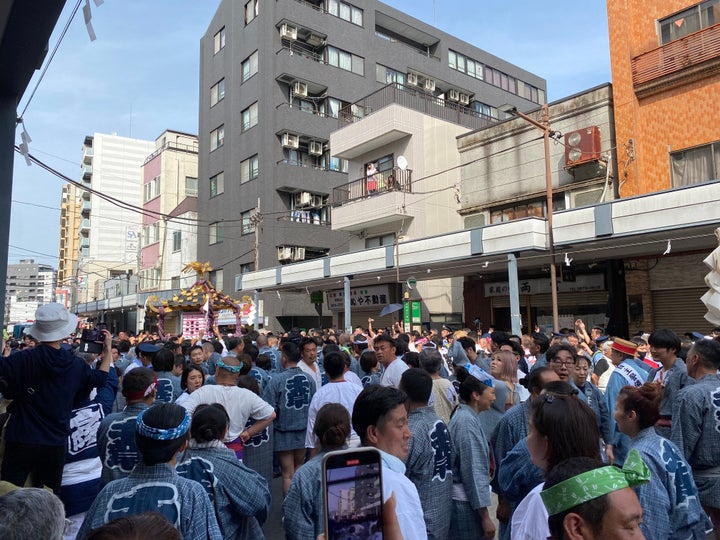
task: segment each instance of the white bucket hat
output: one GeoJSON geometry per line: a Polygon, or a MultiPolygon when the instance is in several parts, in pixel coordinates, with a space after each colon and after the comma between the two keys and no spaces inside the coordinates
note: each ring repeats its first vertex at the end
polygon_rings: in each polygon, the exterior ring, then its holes
{"type": "Polygon", "coordinates": [[[58,303],[48,303],[38,307],[35,314],[35,323],[29,328],[28,333],[41,342],[50,342],[62,340],[68,336],[77,329],[78,318],[75,314],[69,313],[65,307],[58,303]]]}

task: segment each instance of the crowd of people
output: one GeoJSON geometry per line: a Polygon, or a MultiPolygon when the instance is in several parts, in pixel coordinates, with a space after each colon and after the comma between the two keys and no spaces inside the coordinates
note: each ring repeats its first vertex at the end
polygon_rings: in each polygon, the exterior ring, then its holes
{"type": "Polygon", "coordinates": [[[58,304],[41,305],[23,343],[4,343],[0,367],[0,392],[3,398],[0,481],[0,538],[98,539],[173,538],[214,538],[260,539],[273,504],[280,505],[287,540],[314,540],[325,533],[321,464],[329,451],[362,446],[374,447],[381,453],[385,538],[410,540],[495,538],[526,540],[593,538],[703,539],[720,536],[720,334],[679,336],[665,328],[628,339],[607,336],[600,326],[587,331],[582,321],[549,336],[537,331],[522,335],[474,329],[405,332],[400,323],[384,330],[358,326],[352,333],[315,329],[274,333],[249,331],[223,334],[216,328],[207,339],[100,331],[95,339],[101,353],[87,353],[78,332],[78,319],[58,304]],[[271,500],[272,478],[281,476],[283,501],[271,500]]]}

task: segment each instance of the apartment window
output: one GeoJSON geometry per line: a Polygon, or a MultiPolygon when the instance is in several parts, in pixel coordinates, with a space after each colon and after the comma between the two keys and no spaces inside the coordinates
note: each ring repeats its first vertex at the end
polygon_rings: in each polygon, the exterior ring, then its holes
{"type": "Polygon", "coordinates": [[[182,236],[181,231],[173,231],[172,238],[172,250],[173,252],[177,252],[181,250],[182,242],[182,236]]]}
{"type": "Polygon", "coordinates": [[[327,63],[341,69],[355,73],[360,75],[364,75],[364,59],[361,57],[335,47],[329,46],[326,49],[326,59],[327,63]]]}
{"type": "Polygon", "coordinates": [[[214,197],[224,192],[224,174],[225,173],[221,172],[216,175],[212,176],[209,180],[210,194],[210,198],[214,197]]]}
{"type": "Polygon", "coordinates": [[[156,177],[149,181],[144,184],[144,202],[147,202],[156,197],[160,195],[160,176],[156,176],[156,177]]]}
{"type": "Polygon", "coordinates": [[[181,277],[179,276],[174,276],[172,277],[171,278],[171,289],[180,289],[181,285],[181,277]]]}
{"type": "Polygon", "coordinates": [[[399,83],[397,84],[405,85],[405,78],[406,76],[404,72],[400,72],[391,68],[384,66],[381,64],[376,64],[376,78],[377,82],[384,84],[399,83]]]}
{"type": "Polygon", "coordinates": [[[224,99],[225,91],[225,83],[224,78],[211,87],[210,104],[211,107],[218,103],[220,100],[224,99]]]}
{"type": "Polygon", "coordinates": [[[240,173],[241,183],[245,183],[258,177],[258,166],[259,164],[258,155],[256,154],[245,160],[240,163],[241,169],[240,173]]]}
{"type": "Polygon", "coordinates": [[[349,169],[349,164],[348,160],[336,157],[330,157],[329,164],[329,169],[332,171],[347,173],[349,169]]]}
{"type": "Polygon", "coordinates": [[[240,214],[241,220],[241,233],[243,235],[252,233],[255,231],[255,227],[254,216],[256,211],[255,209],[251,209],[240,214]]]}
{"type": "Polygon", "coordinates": [[[660,45],[665,44],[720,22],[720,0],[707,0],[664,19],[658,21],[660,29],[660,45]]]}
{"type": "Polygon", "coordinates": [[[241,64],[241,82],[244,82],[254,75],[258,72],[258,51],[255,51],[245,60],[241,64]]]}
{"type": "MultiPolygon", "coordinates": [[[[539,199],[527,200],[512,204],[490,208],[490,223],[497,223],[504,222],[531,217],[537,217],[541,218],[545,216],[546,202],[545,198],[539,199]]],[[[566,209],[566,201],[564,195],[553,196],[553,211],[559,211],[566,209]]]]}
{"type": "Polygon", "coordinates": [[[224,125],[222,125],[210,132],[210,151],[213,151],[220,147],[224,145],[224,125]]]}
{"type": "Polygon", "coordinates": [[[392,233],[384,235],[378,236],[365,239],[365,248],[368,249],[382,246],[393,245],[395,241],[395,235],[392,233]]]}
{"type": "Polygon", "coordinates": [[[245,4],[245,24],[248,24],[258,16],[259,12],[259,0],[251,0],[245,4]]]}
{"type": "Polygon", "coordinates": [[[254,263],[245,263],[240,265],[240,273],[242,274],[249,273],[254,271],[254,263]]]}
{"type": "Polygon", "coordinates": [[[499,119],[499,112],[497,108],[478,101],[476,101],[471,104],[471,108],[480,114],[484,116],[489,117],[495,119],[499,119]]]}
{"type": "Polygon", "coordinates": [[[710,144],[670,153],[672,183],[674,187],[680,187],[699,183],[720,178],[720,140],[710,144]]]}
{"type": "Polygon", "coordinates": [[[159,221],[154,223],[143,227],[142,240],[142,245],[145,246],[155,243],[159,241],[159,221]]]}
{"type": "Polygon", "coordinates": [[[323,115],[334,118],[338,118],[341,109],[349,105],[349,103],[340,100],[335,98],[327,98],[326,102],[320,104],[320,111],[323,115]]]}
{"type": "Polygon", "coordinates": [[[242,121],[241,130],[242,132],[246,131],[258,124],[258,104],[259,103],[255,102],[246,109],[242,111],[241,116],[242,121]]]}
{"type": "Polygon", "coordinates": [[[215,289],[219,291],[223,289],[223,269],[217,269],[219,270],[214,270],[209,273],[209,279],[215,288],[215,289]]]}
{"type": "Polygon", "coordinates": [[[185,176],[185,196],[191,197],[196,197],[198,193],[198,177],[193,177],[185,176]]]}
{"type": "Polygon", "coordinates": [[[221,222],[216,222],[209,225],[209,244],[214,244],[219,243],[223,241],[223,226],[221,222]]]}
{"type": "Polygon", "coordinates": [[[223,26],[214,36],[214,54],[218,53],[221,50],[225,47],[225,29],[223,26]]]}
{"type": "Polygon", "coordinates": [[[363,26],[363,10],[351,4],[338,0],[328,0],[327,9],[329,13],[335,16],[359,26],[363,26]]]}

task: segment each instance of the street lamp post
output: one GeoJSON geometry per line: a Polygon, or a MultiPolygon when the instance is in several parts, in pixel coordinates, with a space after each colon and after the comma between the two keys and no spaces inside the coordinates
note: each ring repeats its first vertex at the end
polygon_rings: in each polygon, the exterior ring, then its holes
{"type": "Polygon", "coordinates": [[[555,263],[555,250],[553,234],[553,190],[551,170],[550,151],[550,138],[553,132],[550,128],[549,119],[549,109],[546,103],[541,108],[541,123],[514,108],[507,109],[507,112],[523,119],[530,124],[543,132],[546,188],[546,216],[548,249],[550,264],[551,297],[552,305],[553,331],[557,332],[559,328],[558,303],[557,290],[557,277],[555,263]]]}

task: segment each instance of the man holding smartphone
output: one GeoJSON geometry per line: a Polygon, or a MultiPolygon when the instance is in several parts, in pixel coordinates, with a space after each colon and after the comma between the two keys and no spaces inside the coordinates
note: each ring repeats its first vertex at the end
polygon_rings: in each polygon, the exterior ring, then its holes
{"type": "Polygon", "coordinates": [[[382,473],[383,499],[388,500],[394,491],[396,499],[403,502],[396,510],[399,523],[404,538],[418,540],[427,540],[427,535],[422,507],[416,487],[405,475],[405,461],[408,456],[411,435],[408,425],[408,415],[405,405],[408,396],[396,388],[371,385],[364,389],[356,399],[352,416],[352,426],[360,438],[363,446],[371,446],[379,449],[382,460],[382,473]]]}

